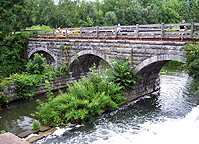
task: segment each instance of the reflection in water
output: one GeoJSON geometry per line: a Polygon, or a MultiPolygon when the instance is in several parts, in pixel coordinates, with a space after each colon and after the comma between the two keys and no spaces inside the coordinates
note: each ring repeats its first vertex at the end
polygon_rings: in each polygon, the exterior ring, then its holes
{"type": "Polygon", "coordinates": [[[32,122],[34,119],[34,115],[36,104],[36,102],[34,101],[30,101],[24,102],[24,101],[22,102],[18,102],[10,104],[9,104],[8,108],[4,107],[0,112],[0,130],[3,130],[8,131],[12,133],[19,133],[21,132],[29,129],[32,128],[32,122]]]}

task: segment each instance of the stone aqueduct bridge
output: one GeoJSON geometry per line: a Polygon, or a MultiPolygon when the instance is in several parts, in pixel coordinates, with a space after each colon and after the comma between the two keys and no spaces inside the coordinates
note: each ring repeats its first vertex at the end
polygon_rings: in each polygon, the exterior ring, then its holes
{"type": "Polygon", "coordinates": [[[129,93],[128,100],[134,99],[140,96],[154,92],[160,89],[159,83],[160,85],[159,73],[161,69],[168,61],[172,60],[177,61],[184,62],[183,53],[185,42],[167,41],[147,41],[125,40],[103,40],[91,39],[87,40],[79,39],[29,39],[29,43],[27,47],[27,52],[28,58],[32,58],[34,53],[42,53],[47,59],[47,63],[55,65],[59,65],[63,62],[69,61],[68,62],[70,65],[70,70],[73,76],[77,77],[81,76],[78,74],[88,72],[90,67],[95,63],[98,66],[101,59],[106,60],[110,65],[110,59],[131,59],[131,65],[137,65],[138,74],[143,78],[137,80],[137,84],[134,90],[129,93]],[[67,55],[63,48],[64,46],[68,53],[67,55]],[[77,56],[79,61],[76,60],[77,56]]]}

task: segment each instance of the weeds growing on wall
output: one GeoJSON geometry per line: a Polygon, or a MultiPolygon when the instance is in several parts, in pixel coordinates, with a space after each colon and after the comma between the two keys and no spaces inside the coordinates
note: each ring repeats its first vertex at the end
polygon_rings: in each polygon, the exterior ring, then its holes
{"type": "Polygon", "coordinates": [[[56,98],[48,100],[48,102],[44,103],[43,104],[40,100],[39,102],[40,104],[37,108],[38,112],[36,112],[37,117],[42,120],[44,124],[53,126],[63,124],[67,124],[68,122],[72,122],[79,123],[90,119],[91,120],[96,116],[101,114],[106,111],[111,110],[112,110],[119,107],[117,106],[121,101],[125,100],[122,93],[121,92],[122,87],[121,87],[113,82],[110,83],[105,77],[101,77],[98,73],[93,70],[90,71],[93,71],[89,73],[88,78],[84,77],[83,77],[82,81],[76,82],[75,81],[72,85],[68,85],[68,93],[63,93],[57,96],[56,98]]]}

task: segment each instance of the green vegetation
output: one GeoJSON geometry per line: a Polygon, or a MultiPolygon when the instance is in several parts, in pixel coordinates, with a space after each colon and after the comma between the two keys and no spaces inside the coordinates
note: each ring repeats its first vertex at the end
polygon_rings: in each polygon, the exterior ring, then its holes
{"type": "Polygon", "coordinates": [[[7,133],[6,132],[5,130],[1,130],[0,133],[1,134],[7,133]]]}
{"type": "Polygon", "coordinates": [[[28,37],[30,36],[26,33],[21,33],[14,36],[8,36],[2,41],[0,41],[0,65],[1,63],[0,70],[0,76],[3,77],[8,77],[12,74],[17,73],[21,73],[19,72],[25,71],[25,66],[27,63],[25,51],[25,48],[28,42],[28,37]]]}
{"type": "MultiPolygon", "coordinates": [[[[33,26],[25,28],[25,30],[35,30],[48,29],[53,29],[51,27],[44,25],[35,25],[37,26],[33,26]]],[[[40,31],[34,31],[33,34],[39,34],[42,32],[40,31]]],[[[48,33],[53,31],[43,31],[43,33],[48,33]]]]}
{"type": "Polygon", "coordinates": [[[47,103],[41,103],[43,102],[39,101],[40,105],[37,107],[38,111],[36,114],[38,118],[42,120],[44,124],[55,126],[55,125],[66,124],[69,122],[75,123],[79,123],[83,121],[91,120],[96,116],[106,111],[112,110],[116,108],[118,108],[118,104],[125,99],[123,96],[121,89],[123,88],[119,86],[120,85],[113,82],[109,82],[106,78],[107,77],[101,77],[98,73],[93,70],[90,71],[92,71],[88,76],[88,78],[84,77],[83,77],[82,81],[76,82],[75,81],[72,85],[68,85],[68,93],[63,93],[59,95],[55,98],[54,99],[50,98],[47,103]]]}
{"type": "Polygon", "coordinates": [[[38,54],[36,54],[38,53],[34,54],[34,58],[33,62],[31,59],[29,62],[26,66],[26,69],[28,73],[33,74],[43,74],[46,66],[46,59],[38,54]]]}
{"type": "Polygon", "coordinates": [[[42,82],[47,81],[51,81],[52,77],[55,81],[58,75],[59,76],[67,77],[69,76],[69,72],[68,69],[66,65],[63,65],[57,68],[57,69],[52,66],[47,65],[46,62],[45,58],[41,55],[37,54],[36,53],[34,59],[29,61],[26,66],[27,72],[22,72],[21,74],[17,73],[10,75],[10,77],[2,79],[1,78],[0,85],[0,91],[1,89],[0,96],[0,105],[3,105],[7,103],[14,98],[16,99],[25,100],[32,98],[34,95],[34,87],[36,87],[40,86],[42,82]],[[9,85],[13,82],[14,82],[17,84],[15,88],[15,92],[18,94],[15,96],[8,94],[8,88],[11,86],[9,85]]]}
{"type": "Polygon", "coordinates": [[[44,103],[38,100],[39,105],[37,108],[38,111],[36,113],[37,116],[44,124],[54,126],[62,124],[65,125],[69,122],[74,123],[79,123],[84,122],[90,120],[106,111],[110,111],[116,109],[121,102],[125,100],[123,93],[126,90],[134,88],[133,85],[136,83],[135,80],[133,68],[129,68],[129,61],[121,62],[116,60],[112,60],[112,64],[113,68],[112,70],[107,70],[104,72],[99,73],[95,71],[96,66],[94,65],[90,70],[87,77],[83,77],[81,82],[75,82],[67,87],[68,93],[62,93],[55,98],[49,97],[48,101],[44,103]]]}
{"type": "Polygon", "coordinates": [[[32,124],[32,125],[35,130],[39,130],[40,128],[40,122],[36,120],[34,120],[32,124]]]}
{"type": "Polygon", "coordinates": [[[197,44],[189,44],[185,46],[185,51],[184,51],[185,53],[184,57],[186,58],[186,62],[188,70],[189,75],[193,77],[195,81],[196,84],[195,85],[196,93],[199,93],[199,43],[195,43],[197,44]]]}
{"type": "MultiPolygon", "coordinates": [[[[2,0],[0,10],[0,65],[0,106],[7,103],[12,99],[30,99],[34,94],[33,88],[41,85],[41,82],[45,82],[45,89],[48,90],[47,95],[49,98],[45,104],[40,101],[38,108],[37,116],[42,120],[44,124],[53,125],[66,124],[69,122],[80,122],[89,120],[102,113],[117,108],[119,103],[125,100],[121,92],[134,88],[135,80],[133,67],[129,68],[129,61],[122,62],[114,60],[112,64],[113,69],[108,71],[108,75],[101,75],[97,73],[92,69],[88,78],[84,77],[82,81],[74,83],[68,86],[68,93],[63,93],[55,98],[52,95],[50,83],[51,78],[56,79],[56,77],[61,75],[65,77],[70,76],[66,62],[57,68],[46,65],[46,60],[41,56],[36,53],[34,59],[27,62],[26,58],[25,49],[30,33],[19,33],[15,36],[10,36],[15,30],[30,29],[49,29],[59,27],[77,27],[115,25],[119,23],[122,25],[149,24],[162,23],[180,23],[183,18],[188,22],[199,22],[199,1],[195,0],[188,1],[186,0],[173,0],[169,1],[157,0],[138,0],[134,1],[130,0],[104,0],[103,4],[98,1],[93,2],[74,0],[59,0],[58,6],[54,4],[54,0],[26,0],[22,1],[18,0],[12,1],[2,0]],[[15,97],[9,94],[8,89],[12,81],[17,83],[15,91],[19,94],[15,97]]],[[[199,94],[199,84],[198,80],[199,74],[199,58],[198,54],[199,44],[190,44],[186,46],[185,51],[189,73],[197,82],[196,89],[199,94]]],[[[68,51],[69,47],[65,47],[63,43],[61,45],[62,49],[66,54],[68,61],[68,51]]],[[[175,62],[170,62],[166,65],[179,65],[175,62]]],[[[76,53],[74,52],[76,60],[79,61],[76,53]]]]}
{"type": "Polygon", "coordinates": [[[129,67],[130,60],[128,60],[122,63],[122,62],[118,60],[114,60],[113,58],[112,63],[113,69],[111,69],[109,70],[110,76],[108,78],[115,83],[117,83],[121,86],[124,91],[129,90],[127,89],[132,89],[134,88],[134,84],[137,82],[135,81],[138,76],[134,76],[134,74],[136,71],[132,69],[136,66],[132,67],[129,67]]]}
{"type": "Polygon", "coordinates": [[[15,30],[25,29],[27,27],[35,26],[39,26],[38,29],[47,28],[42,25],[46,25],[52,28],[56,28],[59,27],[63,28],[68,27],[78,27],[97,26],[114,25],[119,23],[122,25],[148,24],[167,23],[180,23],[184,18],[188,22],[199,22],[199,6],[198,8],[199,2],[198,0],[193,0],[189,1],[185,0],[133,0],[104,0],[102,4],[99,0],[95,1],[65,0],[59,0],[58,5],[54,5],[54,0],[24,0],[22,1],[18,0],[12,1],[2,0],[0,10],[1,14],[0,19],[0,33],[1,37],[7,35],[15,30]]]}
{"type": "Polygon", "coordinates": [[[168,62],[163,66],[166,67],[176,67],[181,69],[182,67],[183,69],[185,64],[181,62],[176,61],[172,61],[172,60],[168,62]]]}

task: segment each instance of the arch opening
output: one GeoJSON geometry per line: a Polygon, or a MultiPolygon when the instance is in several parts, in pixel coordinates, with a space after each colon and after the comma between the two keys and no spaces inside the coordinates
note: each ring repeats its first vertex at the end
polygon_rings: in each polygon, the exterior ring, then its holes
{"type": "MultiPolygon", "coordinates": [[[[137,79],[136,82],[137,82],[135,86],[135,90],[138,95],[144,95],[152,93],[157,91],[160,90],[160,74],[159,74],[161,69],[163,68],[165,64],[169,62],[171,60],[162,60],[158,61],[154,61],[154,62],[149,61],[148,65],[146,65],[137,71],[137,75],[141,76],[142,77],[141,79],[137,79]]],[[[185,61],[181,61],[179,62],[183,62],[185,61]]]]}
{"type": "Polygon", "coordinates": [[[144,60],[144,61],[137,65],[139,66],[137,68],[138,72],[144,68],[144,67],[148,67],[147,66],[155,63],[158,62],[166,64],[167,62],[171,60],[180,62],[185,63],[185,60],[183,56],[174,55],[170,55],[166,54],[167,55],[160,55],[154,56],[144,60]],[[165,62],[166,60],[166,63],[165,62]]]}
{"type": "Polygon", "coordinates": [[[92,54],[84,54],[86,55],[82,55],[78,57],[78,61],[77,59],[73,60],[74,61],[70,64],[69,69],[69,71],[72,73],[72,77],[76,77],[76,79],[80,79],[81,77],[82,76],[89,72],[89,68],[93,67],[95,63],[96,67],[96,69],[100,70],[101,69],[109,67],[109,63],[100,57],[92,54]]]}
{"type": "Polygon", "coordinates": [[[48,53],[44,51],[37,51],[33,53],[29,58],[32,60],[33,60],[34,56],[35,53],[42,54],[44,54],[42,55],[46,58],[47,64],[51,65],[55,65],[56,62],[54,58],[48,53]]]}

